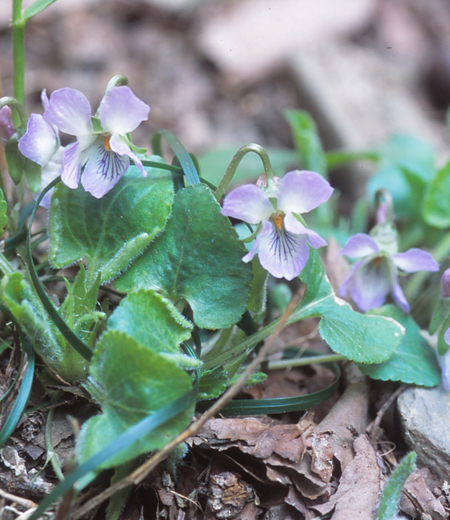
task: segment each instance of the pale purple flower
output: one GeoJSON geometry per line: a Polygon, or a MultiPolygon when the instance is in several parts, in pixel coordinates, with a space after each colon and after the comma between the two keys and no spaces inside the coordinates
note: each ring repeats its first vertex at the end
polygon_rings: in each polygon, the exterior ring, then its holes
{"type": "Polygon", "coordinates": [[[144,176],[146,175],[141,162],[132,150],[127,134],[136,129],[148,116],[150,108],[133,94],[132,90],[125,86],[117,86],[108,90],[102,100],[98,112],[98,125],[94,126],[91,116],[90,103],[82,93],[75,89],[65,88],[57,90],[51,94],[49,103],[43,115],[43,119],[63,132],[76,137],[77,141],[69,145],[65,148],[62,160],[61,179],[67,186],[74,189],[78,187],[82,168],[84,169],[81,181],[84,189],[98,199],[114,187],[128,168],[131,159],[141,170],[144,176]]]}
{"type": "Polygon", "coordinates": [[[420,271],[430,271],[434,272],[439,270],[439,266],[430,253],[414,248],[402,253],[397,253],[397,243],[396,238],[389,242],[383,241],[383,237],[374,237],[361,233],[352,237],[348,240],[341,253],[349,257],[357,259],[350,274],[341,285],[339,292],[341,296],[346,296],[349,289],[353,300],[361,310],[365,312],[373,308],[382,306],[390,292],[398,306],[406,312],[410,312],[409,305],[401,288],[398,281],[398,269],[410,273],[420,271]]]}
{"type": "Polygon", "coordinates": [[[0,109],[0,141],[4,147],[9,140],[16,131],[12,118],[12,110],[7,104],[0,109]]]}
{"type": "Polygon", "coordinates": [[[445,270],[442,276],[440,284],[440,298],[442,299],[446,299],[450,298],[450,268],[447,268],[449,269],[445,270]]]}
{"type": "MultiPolygon", "coordinates": [[[[53,180],[60,175],[61,171],[64,148],[61,147],[57,128],[53,125],[44,120],[43,116],[38,114],[31,114],[28,123],[26,132],[21,138],[18,143],[18,147],[21,153],[26,157],[41,166],[41,184],[39,192],[44,188],[53,180]]],[[[48,208],[50,203],[52,190],[46,194],[41,202],[41,206],[48,208]]],[[[45,89],[40,96],[45,110],[49,102],[45,89]]]]}
{"type": "MultiPolygon", "coordinates": [[[[442,384],[445,390],[450,391],[450,350],[443,355],[437,355],[438,360],[441,370],[441,376],[442,384]]],[[[450,329],[448,329],[444,335],[444,339],[448,345],[450,343],[450,329]]]]}
{"type": "Polygon", "coordinates": [[[306,213],[314,209],[329,199],[333,191],[329,183],[318,174],[310,171],[293,171],[286,174],[279,182],[276,188],[276,203],[272,194],[254,185],[246,185],[236,188],[225,198],[223,207],[222,214],[245,221],[250,224],[258,225],[259,229],[251,251],[242,258],[245,263],[251,261],[257,252],[262,266],[275,277],[291,280],[300,274],[308,260],[309,252],[308,244],[316,249],[327,244],[317,233],[307,228],[298,217],[301,213],[306,213]]]}

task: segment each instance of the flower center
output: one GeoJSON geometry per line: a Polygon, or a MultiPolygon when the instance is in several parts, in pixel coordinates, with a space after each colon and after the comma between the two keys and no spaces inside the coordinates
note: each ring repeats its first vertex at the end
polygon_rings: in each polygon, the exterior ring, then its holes
{"type": "Polygon", "coordinates": [[[104,147],[108,152],[111,151],[110,144],[109,145],[111,136],[105,135],[103,137],[103,143],[104,147]]]}
{"type": "Polygon", "coordinates": [[[272,215],[271,217],[275,224],[278,229],[282,229],[283,225],[284,218],[285,214],[281,211],[278,210],[278,211],[273,214],[272,215]]]}
{"type": "Polygon", "coordinates": [[[383,257],[379,257],[381,256],[377,257],[373,260],[373,263],[376,268],[377,267],[379,266],[381,262],[383,257]]]}

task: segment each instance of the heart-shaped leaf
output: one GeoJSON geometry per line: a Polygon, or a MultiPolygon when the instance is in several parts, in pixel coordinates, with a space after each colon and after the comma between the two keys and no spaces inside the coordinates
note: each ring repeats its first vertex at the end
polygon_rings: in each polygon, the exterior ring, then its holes
{"type": "MultiPolygon", "coordinates": [[[[101,199],[96,199],[81,187],[73,191],[62,184],[56,186],[51,202],[49,226],[50,240],[50,261],[55,268],[61,268],[84,259],[88,264],[87,283],[89,287],[100,273],[100,283],[114,278],[132,262],[164,227],[170,213],[173,197],[172,177],[165,171],[146,167],[147,175],[145,179],[137,167],[131,166],[117,185],[101,199]]],[[[159,157],[154,159],[160,161],[159,157]]]]}
{"type": "MultiPolygon", "coordinates": [[[[103,414],[90,418],[83,426],[79,438],[80,461],[84,462],[136,423],[186,394],[191,389],[191,381],[188,375],[174,363],[153,352],[122,332],[110,330],[104,333],[98,343],[92,359],[89,382],[86,387],[102,407],[103,414]]],[[[99,469],[115,466],[133,459],[143,453],[162,448],[188,425],[193,415],[193,405],[174,418],[168,421],[148,435],[140,439],[130,447],[107,461],[99,469]]]]}
{"type": "Polygon", "coordinates": [[[123,291],[131,291],[140,288],[154,289],[161,292],[174,303],[185,299],[192,308],[194,321],[199,327],[211,329],[225,328],[237,322],[245,311],[251,290],[251,265],[243,263],[242,257],[247,253],[227,218],[220,213],[220,207],[207,187],[199,184],[180,190],[175,196],[172,215],[163,234],[159,236],[136,262],[116,282],[116,287],[123,291]]]}

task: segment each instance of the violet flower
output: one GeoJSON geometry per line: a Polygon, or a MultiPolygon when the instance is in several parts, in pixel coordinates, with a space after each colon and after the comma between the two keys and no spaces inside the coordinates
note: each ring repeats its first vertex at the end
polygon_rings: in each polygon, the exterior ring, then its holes
{"type": "Polygon", "coordinates": [[[132,150],[132,146],[127,135],[138,127],[140,123],[148,118],[150,107],[137,98],[127,86],[117,86],[108,90],[102,100],[98,112],[99,120],[91,120],[91,107],[86,97],[78,90],[67,88],[57,90],[51,94],[49,103],[43,115],[45,121],[58,127],[60,131],[76,137],[77,141],[67,146],[64,151],[62,159],[61,181],[73,190],[78,187],[82,167],[84,169],[81,181],[84,189],[99,199],[114,187],[128,168],[131,158],[141,170],[144,176],[146,175],[141,162],[132,150]]]}
{"type": "Polygon", "coordinates": [[[389,224],[380,224],[372,230],[372,236],[360,233],[352,237],[348,240],[341,253],[349,257],[357,259],[350,274],[341,285],[339,291],[340,295],[345,297],[349,289],[353,300],[361,310],[365,312],[373,308],[383,305],[387,297],[391,293],[397,305],[406,312],[411,310],[398,281],[398,269],[408,273],[420,271],[429,271],[434,272],[439,270],[439,266],[430,253],[414,248],[402,253],[398,253],[396,230],[389,224]]]}
{"type": "MultiPolygon", "coordinates": [[[[47,122],[42,115],[36,114],[31,114],[28,123],[26,132],[21,138],[18,143],[18,147],[21,153],[26,157],[41,166],[41,183],[39,193],[53,180],[60,175],[61,171],[64,148],[60,144],[58,129],[53,125],[47,122]]],[[[40,205],[48,208],[50,204],[52,190],[43,197],[40,205]]],[[[44,109],[48,107],[49,101],[45,90],[41,93],[41,98],[44,109]]]]}
{"type": "Polygon", "coordinates": [[[308,259],[309,253],[309,245],[316,249],[327,244],[317,233],[307,228],[300,219],[299,214],[311,211],[330,198],[333,190],[329,183],[318,174],[310,171],[293,171],[286,174],[279,182],[273,198],[269,190],[263,190],[254,185],[246,185],[236,188],[225,198],[222,211],[224,215],[242,220],[250,224],[259,225],[256,239],[250,252],[242,258],[245,263],[251,261],[257,252],[262,266],[276,278],[285,278],[290,281],[301,273],[308,259]]]}
{"type": "Polygon", "coordinates": [[[12,118],[12,110],[7,104],[0,109],[0,142],[4,147],[9,140],[16,131],[12,118]]]}

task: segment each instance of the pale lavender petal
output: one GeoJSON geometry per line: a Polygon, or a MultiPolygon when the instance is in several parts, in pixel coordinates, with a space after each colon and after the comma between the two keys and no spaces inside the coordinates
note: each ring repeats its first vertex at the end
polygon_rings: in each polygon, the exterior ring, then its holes
{"type": "Polygon", "coordinates": [[[285,215],[284,222],[285,229],[289,232],[299,235],[306,235],[308,239],[309,244],[315,249],[322,247],[327,245],[327,242],[316,232],[306,227],[290,212],[285,215]]]}
{"type": "Polygon", "coordinates": [[[354,274],[366,261],[364,260],[359,260],[353,264],[352,269],[350,273],[344,280],[341,284],[339,288],[339,295],[342,297],[346,297],[348,292],[348,288],[351,280],[354,274]]]}
{"type": "Polygon", "coordinates": [[[118,86],[110,89],[104,96],[99,108],[99,114],[103,130],[107,132],[124,135],[134,130],[144,121],[148,119],[150,107],[134,95],[130,88],[126,86],[118,86]]]}
{"type": "Polygon", "coordinates": [[[350,287],[350,293],[353,300],[362,311],[366,312],[371,309],[381,306],[392,289],[394,280],[393,279],[394,274],[389,261],[387,258],[376,258],[375,261],[366,262],[353,274],[350,287]]]}
{"type": "Polygon", "coordinates": [[[72,189],[76,189],[78,187],[81,170],[82,162],[81,164],[80,149],[79,142],[78,141],[66,147],[63,156],[61,174],[61,179],[63,183],[67,186],[72,189]]]}
{"type": "Polygon", "coordinates": [[[444,340],[449,346],[450,344],[450,328],[448,329],[447,330],[444,335],[444,340]]]}
{"type": "Polygon", "coordinates": [[[262,237],[259,244],[259,250],[258,254],[261,265],[265,269],[276,278],[283,278],[291,280],[299,275],[303,269],[308,259],[309,253],[309,249],[305,235],[295,235],[283,230],[278,230],[274,225],[270,234],[262,237]]]}
{"type": "Polygon", "coordinates": [[[49,104],[49,100],[46,89],[42,89],[44,90],[41,93],[41,100],[44,110],[46,110],[47,109],[49,104]]]}
{"type": "Polygon", "coordinates": [[[366,234],[358,233],[349,239],[343,248],[340,253],[352,258],[363,258],[373,254],[379,254],[379,248],[377,244],[373,239],[373,238],[366,234]]]}
{"type": "Polygon", "coordinates": [[[263,237],[269,235],[272,231],[273,227],[269,222],[265,222],[262,228],[259,232],[253,244],[251,249],[248,254],[243,257],[242,260],[247,263],[251,261],[255,255],[259,247],[260,242],[263,237]]]}
{"type": "Polygon", "coordinates": [[[251,224],[257,224],[270,218],[271,214],[275,212],[274,208],[264,191],[258,188],[254,185],[249,184],[237,188],[231,192],[226,196],[223,204],[222,213],[224,215],[242,220],[251,224]]]}
{"type": "Polygon", "coordinates": [[[109,144],[112,151],[118,154],[127,156],[132,159],[134,163],[141,171],[144,177],[146,177],[147,173],[144,169],[141,160],[133,152],[125,141],[121,136],[117,134],[113,134],[110,139],[109,144]]]}
{"type": "Polygon", "coordinates": [[[402,290],[399,284],[398,279],[399,278],[395,277],[393,285],[392,292],[394,300],[399,307],[406,313],[410,313],[410,307],[402,290]]]}
{"type": "Polygon", "coordinates": [[[439,270],[439,264],[434,259],[431,254],[416,248],[412,248],[405,252],[392,255],[391,257],[396,266],[406,272],[427,271],[435,272],[439,270]]]}
{"type": "MultiPolygon", "coordinates": [[[[64,148],[61,146],[46,165],[42,167],[41,174],[41,184],[40,188],[39,193],[51,182],[60,175],[61,171],[64,148]]],[[[40,203],[40,206],[45,207],[47,210],[50,206],[51,198],[54,189],[52,189],[46,193],[40,203]]]]}
{"type": "Polygon", "coordinates": [[[59,140],[52,125],[45,121],[41,115],[35,114],[31,114],[28,123],[26,132],[19,141],[18,146],[19,150],[24,156],[42,166],[45,165],[59,148],[59,140]]]}
{"type": "Polygon", "coordinates": [[[278,209],[287,212],[289,211],[300,214],[309,212],[328,200],[331,196],[334,190],[326,180],[317,173],[310,171],[297,171],[288,172],[281,180],[278,187],[278,209]]]}
{"type": "Polygon", "coordinates": [[[9,106],[5,105],[0,110],[0,140],[4,146],[16,131],[12,118],[12,111],[9,106]]]}
{"type": "Polygon", "coordinates": [[[387,220],[387,209],[388,207],[386,202],[381,202],[378,207],[377,209],[376,216],[376,220],[377,224],[385,223],[387,220]]]}
{"type": "Polygon", "coordinates": [[[441,298],[445,299],[450,298],[450,268],[449,268],[444,271],[444,272],[441,279],[440,286],[440,298],[441,298]]]}
{"type": "Polygon", "coordinates": [[[58,127],[61,131],[71,135],[78,136],[92,133],[93,129],[91,121],[91,108],[88,100],[82,93],[77,90],[69,88],[64,88],[55,91],[51,94],[48,106],[43,116],[46,121],[58,127]]]}
{"type": "Polygon", "coordinates": [[[112,189],[119,181],[129,165],[129,157],[119,155],[114,152],[106,150],[103,144],[103,139],[98,139],[91,148],[89,158],[84,169],[81,181],[84,189],[95,197],[100,198],[112,189]]]}
{"type": "MultiPolygon", "coordinates": [[[[438,357],[438,361],[441,368],[441,374],[442,384],[445,390],[450,391],[450,350],[443,355],[438,357]]],[[[450,343],[450,328],[445,332],[444,338],[447,343],[450,343]],[[448,338],[445,337],[448,335],[448,338]]]]}

